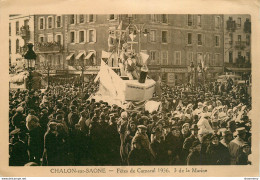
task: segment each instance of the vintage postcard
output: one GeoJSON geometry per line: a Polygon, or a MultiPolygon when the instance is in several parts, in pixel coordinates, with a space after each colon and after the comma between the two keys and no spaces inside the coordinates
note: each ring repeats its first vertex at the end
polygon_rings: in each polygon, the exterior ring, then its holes
{"type": "Polygon", "coordinates": [[[38,4],[31,2],[15,2],[3,1],[1,8],[1,102],[0,175],[5,177],[64,176],[71,177],[84,176],[147,176],[193,177],[198,176],[252,177],[259,176],[259,134],[258,109],[259,99],[257,95],[259,91],[258,73],[259,61],[259,2],[255,1],[148,1],[124,1],[91,1],[83,2],[79,1],[49,2],[38,4]]]}

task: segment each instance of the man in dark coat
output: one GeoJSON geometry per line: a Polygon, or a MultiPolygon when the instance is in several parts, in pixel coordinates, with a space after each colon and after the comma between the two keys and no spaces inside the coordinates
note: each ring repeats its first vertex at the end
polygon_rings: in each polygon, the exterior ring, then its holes
{"type": "Polygon", "coordinates": [[[132,143],[133,143],[133,150],[130,151],[128,158],[128,165],[139,165],[137,166],[144,165],[151,165],[152,163],[152,155],[149,150],[142,145],[142,140],[140,137],[139,139],[140,135],[139,137],[135,138],[132,143]]]}
{"type": "Polygon", "coordinates": [[[193,124],[190,129],[191,131],[191,135],[187,138],[184,140],[183,147],[183,159],[186,159],[189,153],[190,149],[191,148],[194,141],[197,140],[198,140],[198,131],[199,129],[197,125],[195,124],[193,124]]]}
{"type": "Polygon", "coordinates": [[[24,109],[25,108],[20,107],[19,106],[16,110],[16,112],[12,119],[12,125],[17,128],[23,128],[21,127],[23,123],[24,124],[26,124],[21,122],[25,122],[26,117],[25,116],[23,113],[24,109]]]}
{"type": "Polygon", "coordinates": [[[154,134],[154,138],[152,143],[151,144],[151,149],[153,150],[155,157],[153,163],[155,165],[169,165],[168,154],[166,144],[162,136],[162,133],[160,129],[158,128],[156,128],[154,134]]]}
{"type": "Polygon", "coordinates": [[[201,143],[197,140],[195,141],[194,141],[192,145],[192,149],[189,154],[187,158],[187,165],[203,165],[201,150],[201,143]]]}
{"type": "Polygon", "coordinates": [[[15,129],[15,130],[11,132],[12,137],[13,135],[13,140],[11,145],[10,143],[10,152],[9,165],[12,166],[23,166],[27,163],[29,162],[28,149],[27,144],[22,140],[21,136],[24,136],[24,134],[20,133],[20,129],[15,129]]]}
{"type": "Polygon", "coordinates": [[[248,155],[249,155],[251,150],[250,149],[250,145],[247,143],[245,143],[242,147],[242,149],[238,156],[237,161],[237,163],[235,164],[240,165],[248,165],[252,163],[248,160],[248,155]]]}

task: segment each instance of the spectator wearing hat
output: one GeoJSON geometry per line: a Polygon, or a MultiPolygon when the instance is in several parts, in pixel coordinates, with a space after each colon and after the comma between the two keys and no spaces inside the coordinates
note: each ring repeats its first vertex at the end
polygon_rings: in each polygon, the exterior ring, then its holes
{"type": "Polygon", "coordinates": [[[192,149],[189,154],[186,161],[187,161],[187,165],[204,165],[202,161],[201,147],[201,143],[197,140],[195,141],[194,141],[191,148],[192,148],[192,149]]]}
{"type": "Polygon", "coordinates": [[[241,127],[236,129],[237,137],[230,142],[228,146],[229,151],[231,156],[231,164],[233,165],[237,163],[237,158],[239,154],[239,152],[242,146],[246,143],[245,139],[246,135],[246,131],[244,127],[241,127]]]}
{"type": "Polygon", "coordinates": [[[20,129],[16,128],[18,129],[13,130],[10,134],[13,136],[12,141],[9,147],[10,148],[9,151],[10,156],[9,159],[9,165],[12,166],[24,166],[28,161],[29,163],[29,159],[27,143],[23,141],[23,137],[21,137],[26,135],[22,133],[21,134],[20,129]]]}
{"type": "Polygon", "coordinates": [[[128,157],[128,155],[131,150],[131,144],[133,137],[134,137],[137,130],[137,127],[135,123],[133,122],[135,121],[131,121],[130,120],[129,125],[127,129],[126,135],[124,143],[125,149],[125,151],[127,155],[128,157]]]}
{"type": "Polygon", "coordinates": [[[119,135],[120,133],[120,140],[121,144],[120,149],[121,161],[122,165],[125,165],[127,162],[127,156],[125,150],[125,143],[124,145],[125,140],[125,136],[127,128],[128,120],[128,116],[126,111],[123,111],[121,114],[121,118],[119,120],[117,124],[119,135]]]}
{"type": "Polygon", "coordinates": [[[191,135],[190,128],[189,130],[190,124],[188,123],[184,123],[182,126],[182,130],[181,131],[183,138],[184,139],[185,139],[191,135]]]}
{"type": "Polygon", "coordinates": [[[133,139],[132,143],[132,147],[133,147],[129,154],[128,159],[128,165],[151,165],[152,163],[152,157],[153,157],[149,149],[146,148],[143,142],[143,138],[141,136],[137,136],[137,137],[133,139]]]}
{"type": "Polygon", "coordinates": [[[167,134],[166,139],[165,137],[165,142],[167,147],[169,159],[169,163],[170,165],[175,164],[180,164],[181,154],[182,156],[183,139],[181,132],[178,126],[174,126],[171,128],[171,132],[167,134]]]}
{"type": "Polygon", "coordinates": [[[242,145],[242,149],[239,153],[239,154],[237,158],[237,163],[235,164],[240,165],[251,165],[251,163],[248,159],[249,154],[251,154],[251,148],[249,144],[247,143],[246,143],[242,145]]]}
{"type": "Polygon", "coordinates": [[[26,117],[25,116],[23,113],[24,109],[23,107],[18,107],[16,110],[16,112],[12,118],[12,125],[16,128],[24,128],[20,126],[22,126],[22,124],[26,124],[21,122],[25,122],[26,117]]]}
{"type": "Polygon", "coordinates": [[[58,154],[57,147],[57,123],[53,122],[51,122],[48,124],[48,128],[44,136],[44,146],[43,161],[43,165],[51,166],[55,166],[57,162],[56,163],[57,152],[58,154]]]}
{"type": "Polygon", "coordinates": [[[162,135],[162,131],[158,128],[156,128],[154,132],[153,140],[151,144],[151,147],[154,153],[154,160],[153,164],[156,165],[167,165],[169,164],[168,159],[168,154],[166,146],[164,139],[162,135]]]}
{"type": "Polygon", "coordinates": [[[183,158],[186,159],[187,159],[188,153],[189,155],[190,148],[191,148],[194,141],[197,140],[198,140],[198,131],[199,129],[197,125],[196,124],[192,124],[191,129],[190,127],[191,135],[189,137],[184,140],[183,147],[183,158]]]}
{"type": "Polygon", "coordinates": [[[210,144],[209,145],[206,152],[208,163],[210,165],[229,165],[230,163],[230,155],[227,147],[226,147],[221,143],[219,141],[219,136],[217,134],[213,134],[215,135],[212,135],[210,144]]]}
{"type": "Polygon", "coordinates": [[[223,133],[222,131],[222,137],[223,137],[221,141],[219,142],[221,143],[226,147],[228,147],[229,143],[233,140],[233,135],[231,131],[227,130],[226,129],[223,133]]]}
{"type": "Polygon", "coordinates": [[[212,133],[214,132],[209,122],[210,118],[208,115],[209,114],[204,113],[202,114],[201,115],[200,119],[197,124],[197,125],[200,130],[205,132],[208,133],[212,133]]]}

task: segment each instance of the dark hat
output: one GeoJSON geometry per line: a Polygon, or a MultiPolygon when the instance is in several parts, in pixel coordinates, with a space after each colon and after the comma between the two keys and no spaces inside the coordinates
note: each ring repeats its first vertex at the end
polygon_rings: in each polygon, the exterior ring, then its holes
{"type": "Polygon", "coordinates": [[[191,130],[199,130],[198,126],[196,124],[192,124],[192,125],[190,129],[191,130]]]}
{"type": "Polygon", "coordinates": [[[233,134],[231,131],[227,130],[226,130],[222,132],[222,136],[234,135],[233,134]]]}
{"type": "Polygon", "coordinates": [[[242,134],[246,132],[246,131],[245,127],[240,127],[236,129],[237,134],[242,134]]]}
{"type": "Polygon", "coordinates": [[[210,139],[211,140],[216,137],[219,139],[219,136],[217,134],[213,134],[210,139]]]}

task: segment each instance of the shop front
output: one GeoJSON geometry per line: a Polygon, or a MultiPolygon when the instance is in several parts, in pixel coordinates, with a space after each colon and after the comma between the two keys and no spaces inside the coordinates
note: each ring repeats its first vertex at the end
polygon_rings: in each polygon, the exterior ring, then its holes
{"type": "Polygon", "coordinates": [[[162,74],[162,80],[164,80],[166,84],[168,84],[170,86],[174,86],[183,84],[187,83],[188,79],[188,71],[186,67],[181,67],[179,68],[162,68],[161,72],[162,74]]]}

